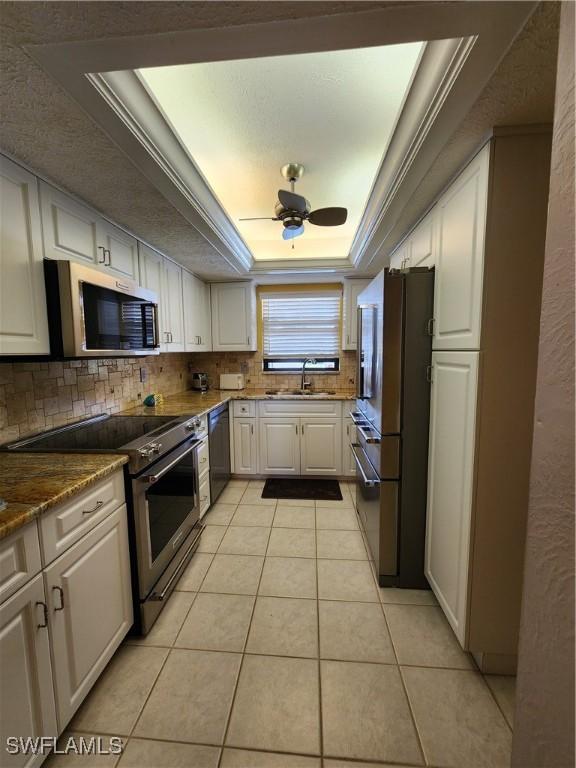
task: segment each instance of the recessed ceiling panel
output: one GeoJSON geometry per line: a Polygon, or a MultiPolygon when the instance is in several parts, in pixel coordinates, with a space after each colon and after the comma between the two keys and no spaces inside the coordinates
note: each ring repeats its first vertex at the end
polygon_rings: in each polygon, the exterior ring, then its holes
{"type": "Polygon", "coordinates": [[[140,76],[191,157],[257,260],[346,258],[423,47],[422,42],[353,50],[173,66],[139,70],[140,76]],[[239,221],[245,217],[273,217],[279,188],[290,188],[280,174],[280,167],[289,162],[303,163],[306,171],[294,190],[308,199],[313,209],[339,205],[349,209],[346,224],[335,227],[319,227],[306,222],[304,234],[292,241],[283,241],[281,221],[239,221]]]}

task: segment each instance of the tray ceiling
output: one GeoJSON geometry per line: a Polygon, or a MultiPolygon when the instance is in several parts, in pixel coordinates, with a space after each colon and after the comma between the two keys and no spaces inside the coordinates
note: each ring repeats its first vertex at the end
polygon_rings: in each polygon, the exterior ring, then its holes
{"type": "Polygon", "coordinates": [[[358,49],[139,69],[139,75],[179,139],[257,260],[346,258],[420,56],[423,42],[358,49]],[[343,206],[349,210],[346,224],[329,228],[305,224],[305,234],[291,242],[282,240],[282,223],[271,221],[239,221],[244,217],[273,216],[279,187],[290,188],[280,174],[280,167],[288,162],[304,163],[305,171],[295,190],[306,197],[314,207],[343,206]]]}

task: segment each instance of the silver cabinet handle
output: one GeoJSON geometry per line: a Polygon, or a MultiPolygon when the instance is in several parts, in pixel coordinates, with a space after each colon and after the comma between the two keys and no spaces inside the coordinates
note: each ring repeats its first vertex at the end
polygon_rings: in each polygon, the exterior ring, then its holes
{"type": "Polygon", "coordinates": [[[116,286],[122,290],[130,291],[130,286],[120,282],[121,281],[116,281],[116,286]]]}
{"type": "Polygon", "coordinates": [[[427,327],[427,332],[429,336],[434,336],[434,327],[435,321],[433,317],[428,320],[427,327]]]}
{"type": "Polygon", "coordinates": [[[106,266],[111,266],[111,253],[109,249],[105,249],[104,251],[105,257],[106,259],[106,253],[108,257],[108,261],[106,262],[105,263],[106,266]]]}
{"type": "Polygon", "coordinates": [[[351,449],[353,457],[360,472],[364,483],[370,487],[381,484],[380,478],[369,478],[366,474],[363,467],[361,462],[357,454],[356,448],[361,448],[361,446],[354,444],[350,444],[351,449]]]}
{"type": "Polygon", "coordinates": [[[63,589],[59,586],[53,586],[52,588],[53,592],[55,591],[59,594],[60,602],[59,606],[55,606],[54,609],[56,611],[62,611],[64,608],[64,594],[63,589]]]}
{"type": "Polygon", "coordinates": [[[35,607],[42,606],[43,615],[43,619],[44,619],[43,623],[38,623],[36,628],[47,628],[48,624],[48,608],[47,604],[43,601],[36,601],[35,607]]]}
{"type": "Polygon", "coordinates": [[[88,510],[83,510],[82,513],[83,515],[92,514],[102,507],[104,505],[104,501],[98,500],[93,508],[88,510]]]}
{"type": "Polygon", "coordinates": [[[164,333],[166,338],[165,339],[165,343],[169,343],[169,334],[166,330],[164,333]]]}
{"type": "Polygon", "coordinates": [[[102,259],[98,259],[98,263],[106,265],[106,249],[102,246],[98,246],[97,250],[102,251],[102,259]]]}
{"type": "Polygon", "coordinates": [[[254,432],[254,426],[253,424],[249,425],[251,426],[251,433],[253,436],[254,432]]]}
{"type": "Polygon", "coordinates": [[[295,428],[296,435],[298,435],[298,426],[296,423],[295,428]]]}
{"type": "Polygon", "coordinates": [[[169,334],[170,340],[169,338],[170,343],[173,343],[173,336],[172,332],[169,332],[169,334]]]}

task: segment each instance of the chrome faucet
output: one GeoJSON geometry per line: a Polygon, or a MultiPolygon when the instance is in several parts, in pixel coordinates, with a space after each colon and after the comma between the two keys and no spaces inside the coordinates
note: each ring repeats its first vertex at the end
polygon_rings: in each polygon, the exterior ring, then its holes
{"type": "Polygon", "coordinates": [[[300,389],[304,392],[307,388],[311,386],[311,383],[305,381],[306,366],[308,363],[315,364],[317,359],[312,358],[308,358],[303,362],[301,381],[301,385],[300,389]]]}

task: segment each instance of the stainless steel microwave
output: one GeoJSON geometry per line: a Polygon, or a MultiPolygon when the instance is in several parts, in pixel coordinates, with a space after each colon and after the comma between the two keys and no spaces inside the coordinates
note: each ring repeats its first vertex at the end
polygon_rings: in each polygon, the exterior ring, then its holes
{"type": "Polygon", "coordinates": [[[52,357],[104,357],[159,354],[158,307],[157,297],[154,292],[141,288],[135,281],[113,276],[92,268],[66,260],[44,260],[51,353],[52,357]]]}

